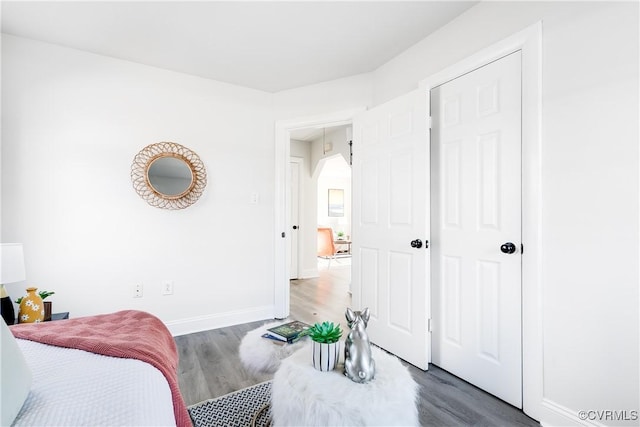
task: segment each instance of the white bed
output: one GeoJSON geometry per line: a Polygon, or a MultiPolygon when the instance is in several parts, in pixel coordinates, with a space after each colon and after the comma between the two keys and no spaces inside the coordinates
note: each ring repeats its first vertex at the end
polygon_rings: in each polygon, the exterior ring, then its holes
{"type": "Polygon", "coordinates": [[[176,424],[173,411],[171,391],[163,374],[150,364],[134,359],[126,359],[100,355],[81,350],[64,348],[18,339],[18,344],[33,375],[33,380],[29,394],[13,425],[18,426],[170,426],[176,424]]]}
{"type": "Polygon", "coordinates": [[[180,392],[177,380],[178,354],[173,338],[161,320],[148,313],[132,310],[114,313],[38,324],[16,325],[9,328],[2,320],[1,361],[0,425],[29,426],[169,426],[190,427],[192,423],[180,392]]]}

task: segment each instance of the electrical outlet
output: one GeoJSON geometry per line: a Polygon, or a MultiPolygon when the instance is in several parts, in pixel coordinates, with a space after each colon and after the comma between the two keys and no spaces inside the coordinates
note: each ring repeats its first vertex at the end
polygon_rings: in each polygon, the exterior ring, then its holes
{"type": "Polygon", "coordinates": [[[173,281],[163,281],[162,286],[162,294],[165,295],[172,295],[173,293],[173,281]]]}
{"type": "Polygon", "coordinates": [[[141,283],[134,285],[133,293],[133,297],[136,298],[141,298],[143,295],[143,284],[141,283]]]}

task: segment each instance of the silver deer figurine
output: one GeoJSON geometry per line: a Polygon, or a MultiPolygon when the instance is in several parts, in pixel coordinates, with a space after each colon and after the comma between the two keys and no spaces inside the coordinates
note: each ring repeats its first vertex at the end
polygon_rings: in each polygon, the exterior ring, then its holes
{"type": "Polygon", "coordinates": [[[345,355],[344,374],[354,382],[365,383],[373,379],[375,375],[375,363],[371,353],[371,345],[366,331],[366,327],[370,317],[369,309],[367,307],[362,311],[354,311],[348,308],[345,314],[348,326],[351,330],[346,339],[345,346],[345,355]]]}

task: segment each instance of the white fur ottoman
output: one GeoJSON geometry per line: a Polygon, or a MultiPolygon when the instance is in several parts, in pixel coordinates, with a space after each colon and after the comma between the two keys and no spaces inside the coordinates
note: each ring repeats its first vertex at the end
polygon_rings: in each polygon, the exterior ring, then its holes
{"type": "Polygon", "coordinates": [[[269,328],[290,322],[287,320],[267,323],[256,329],[248,332],[242,340],[239,349],[239,355],[242,362],[248,371],[254,374],[272,374],[280,367],[281,360],[289,356],[294,352],[304,346],[308,338],[304,338],[297,342],[292,344],[279,345],[268,339],[261,337],[269,328]]]}
{"type": "Polygon", "coordinates": [[[374,380],[364,384],[355,383],[343,375],[343,362],[330,372],[321,372],[314,369],[311,363],[311,346],[307,345],[282,362],[274,377],[272,385],[272,417],[274,426],[419,426],[418,413],[416,401],[419,387],[408,371],[397,358],[375,347],[371,347],[376,366],[376,375],[374,380]]]}

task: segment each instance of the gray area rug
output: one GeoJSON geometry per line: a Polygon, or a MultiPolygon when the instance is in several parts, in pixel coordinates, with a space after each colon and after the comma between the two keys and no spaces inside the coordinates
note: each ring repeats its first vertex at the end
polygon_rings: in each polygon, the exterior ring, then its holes
{"type": "Polygon", "coordinates": [[[267,381],[217,398],[208,400],[188,407],[189,413],[195,427],[246,427],[250,426],[267,427],[271,424],[270,402],[271,394],[271,381],[267,381]]]}

